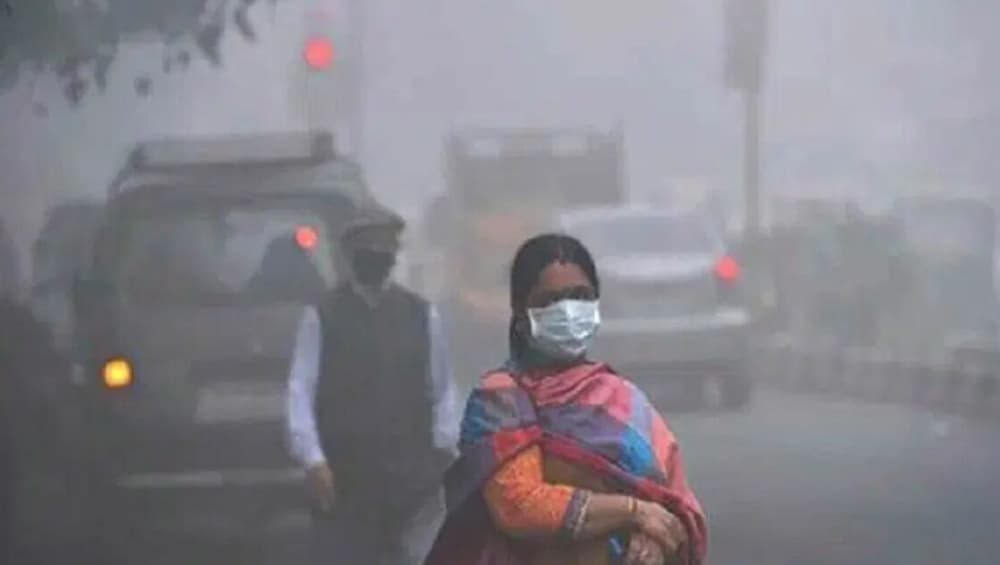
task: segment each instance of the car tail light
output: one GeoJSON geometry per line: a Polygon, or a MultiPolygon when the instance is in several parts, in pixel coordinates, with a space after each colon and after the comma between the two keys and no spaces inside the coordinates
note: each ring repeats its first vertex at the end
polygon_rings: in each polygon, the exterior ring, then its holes
{"type": "Polygon", "coordinates": [[[102,383],[108,389],[122,389],[131,386],[133,382],[133,370],[131,364],[127,359],[121,358],[114,358],[107,361],[102,368],[102,383]]]}
{"type": "Polygon", "coordinates": [[[724,256],[715,264],[715,276],[721,281],[728,283],[734,283],[741,277],[741,268],[738,262],[730,256],[724,256]]]}
{"type": "Polygon", "coordinates": [[[303,249],[308,251],[314,249],[318,242],[318,235],[315,229],[310,226],[301,226],[295,230],[295,239],[297,244],[303,249]]]}

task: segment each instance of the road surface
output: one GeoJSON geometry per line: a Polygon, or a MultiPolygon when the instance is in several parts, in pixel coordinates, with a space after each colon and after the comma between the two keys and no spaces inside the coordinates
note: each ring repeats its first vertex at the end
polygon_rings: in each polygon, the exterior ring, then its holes
{"type": "Polygon", "coordinates": [[[1000,564],[1000,426],[937,416],[905,408],[766,392],[747,413],[720,415],[683,414],[668,416],[685,449],[691,480],[710,516],[710,563],[747,565],[896,564],[1000,564]]]}
{"type": "MultiPolygon", "coordinates": [[[[983,565],[1000,563],[1000,425],[937,416],[905,408],[762,391],[749,411],[729,414],[685,413],[666,409],[669,421],[680,438],[686,457],[690,478],[708,512],[710,524],[710,563],[714,565],[884,565],[888,564],[983,565]]],[[[301,564],[302,543],[280,548],[266,542],[237,554],[235,544],[220,541],[206,554],[202,545],[171,543],[148,550],[148,558],[138,565],[301,564]]],[[[668,393],[656,386],[646,388],[660,404],[668,393]]]]}

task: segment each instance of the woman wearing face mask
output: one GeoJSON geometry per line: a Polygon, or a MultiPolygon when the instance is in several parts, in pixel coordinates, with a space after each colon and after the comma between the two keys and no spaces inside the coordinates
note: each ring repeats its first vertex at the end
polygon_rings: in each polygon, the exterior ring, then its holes
{"type": "Polygon", "coordinates": [[[587,359],[586,351],[600,324],[598,275],[590,254],[578,240],[564,235],[544,234],[525,242],[516,254],[511,271],[510,359],[503,368],[486,374],[468,401],[461,431],[460,457],[447,476],[449,515],[425,564],[430,565],[469,565],[485,563],[518,565],[601,564],[660,565],[666,563],[694,565],[704,563],[707,535],[705,519],[698,500],[687,484],[677,441],[641,390],[602,363],[587,359]]]}

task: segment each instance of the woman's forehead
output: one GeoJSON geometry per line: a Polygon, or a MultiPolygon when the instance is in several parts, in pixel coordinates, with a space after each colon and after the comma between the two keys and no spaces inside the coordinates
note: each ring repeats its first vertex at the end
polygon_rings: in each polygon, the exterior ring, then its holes
{"type": "Polygon", "coordinates": [[[546,267],[541,273],[537,284],[535,290],[540,291],[551,291],[584,286],[588,288],[592,286],[590,281],[586,274],[580,266],[574,263],[568,262],[555,262],[546,267]]]}

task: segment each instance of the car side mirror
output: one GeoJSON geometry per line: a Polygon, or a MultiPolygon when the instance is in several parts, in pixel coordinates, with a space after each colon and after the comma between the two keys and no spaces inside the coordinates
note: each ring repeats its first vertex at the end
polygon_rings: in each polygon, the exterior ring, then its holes
{"type": "Polygon", "coordinates": [[[30,290],[31,296],[35,298],[45,297],[57,292],[62,288],[65,288],[65,282],[56,278],[49,278],[37,281],[32,284],[30,290]]]}

